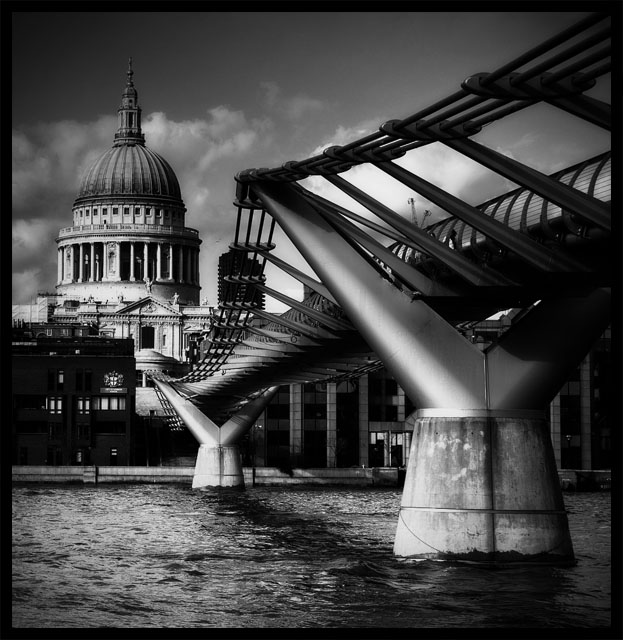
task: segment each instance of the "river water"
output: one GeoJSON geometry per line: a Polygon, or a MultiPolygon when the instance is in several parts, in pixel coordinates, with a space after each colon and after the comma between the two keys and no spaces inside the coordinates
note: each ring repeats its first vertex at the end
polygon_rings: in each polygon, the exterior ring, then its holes
{"type": "Polygon", "coordinates": [[[25,485],[13,487],[13,628],[263,628],[267,627],[484,628],[532,627],[558,629],[609,627],[611,614],[610,537],[611,506],[609,492],[564,494],[578,564],[567,568],[526,566],[500,569],[471,565],[397,559],[392,552],[401,495],[400,489],[255,487],[243,492],[198,492],[183,485],[25,485]]]}

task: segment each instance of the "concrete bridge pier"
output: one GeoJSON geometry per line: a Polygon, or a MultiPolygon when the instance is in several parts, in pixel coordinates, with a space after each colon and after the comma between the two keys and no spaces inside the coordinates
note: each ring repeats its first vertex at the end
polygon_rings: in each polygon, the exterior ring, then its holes
{"type": "Polygon", "coordinates": [[[547,422],[544,415],[536,412],[464,411],[418,410],[393,551],[397,556],[500,563],[526,561],[574,563],[574,555],[547,422]]]}
{"type": "Polygon", "coordinates": [[[215,423],[188,399],[183,397],[168,383],[155,379],[153,380],[162,394],[197,440],[199,445],[192,485],[192,489],[232,488],[245,489],[244,478],[239,448],[236,443],[243,434],[250,429],[257,418],[273,397],[279,388],[274,386],[266,390],[256,398],[243,406],[237,414],[233,416],[220,427],[215,423]]]}
{"type": "Polygon", "coordinates": [[[239,448],[237,445],[223,446],[214,446],[201,444],[198,451],[192,485],[192,489],[225,488],[232,488],[245,489],[244,480],[239,448]]]}

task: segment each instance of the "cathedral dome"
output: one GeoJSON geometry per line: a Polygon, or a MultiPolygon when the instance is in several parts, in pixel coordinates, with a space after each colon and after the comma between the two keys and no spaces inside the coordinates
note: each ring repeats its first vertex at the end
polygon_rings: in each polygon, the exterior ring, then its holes
{"type": "Polygon", "coordinates": [[[166,160],[145,146],[145,138],[141,129],[141,109],[138,103],[138,95],[132,79],[133,75],[130,58],[126,86],[122,94],[121,104],[118,110],[119,123],[112,148],[99,157],[83,175],[77,198],[76,205],[86,198],[132,195],[133,196],[148,196],[175,200],[181,203],[181,192],[178,180],[173,170],[166,160]]]}
{"type": "Polygon", "coordinates": [[[173,170],[166,160],[140,143],[127,142],[123,144],[117,144],[98,159],[83,175],[77,198],[89,198],[95,196],[103,196],[130,194],[166,197],[181,200],[181,192],[178,180],[173,170]]]}

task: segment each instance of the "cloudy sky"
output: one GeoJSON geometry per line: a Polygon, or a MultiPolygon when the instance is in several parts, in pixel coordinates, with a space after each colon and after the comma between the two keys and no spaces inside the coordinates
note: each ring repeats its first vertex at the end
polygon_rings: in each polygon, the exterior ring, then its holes
{"type": "MultiPolygon", "coordinates": [[[[129,56],[133,58],[134,82],[138,92],[147,146],[165,157],[177,173],[187,209],[187,226],[198,229],[203,240],[200,265],[203,297],[216,304],[216,264],[233,238],[235,174],[243,169],[278,166],[287,161],[304,159],[334,144],[343,144],[375,131],[384,121],[404,117],[456,91],[466,76],[494,69],[584,17],[586,13],[326,12],[307,13],[199,12],[13,12],[12,136],[13,140],[13,303],[25,303],[42,291],[54,292],[57,271],[55,240],[61,227],[71,226],[73,203],[83,171],[112,145],[129,56]]],[[[476,139],[548,174],[610,148],[608,135],[542,104],[487,127],[476,139]]],[[[474,205],[514,187],[440,145],[434,144],[418,150],[400,163],[474,205]]],[[[432,208],[434,219],[445,214],[372,168],[356,168],[342,175],[404,215],[410,216],[409,197],[416,198],[416,211],[432,208]]],[[[339,200],[320,178],[305,181],[305,185],[360,212],[346,197],[339,200]]],[[[281,239],[277,254],[295,260],[286,241],[281,239]]],[[[271,283],[294,294],[296,286],[282,278],[271,283]]]]}

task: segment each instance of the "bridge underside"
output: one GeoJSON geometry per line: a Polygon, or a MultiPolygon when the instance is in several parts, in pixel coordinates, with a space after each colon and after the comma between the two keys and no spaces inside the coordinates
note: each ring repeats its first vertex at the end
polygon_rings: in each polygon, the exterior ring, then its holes
{"type": "Polygon", "coordinates": [[[467,78],[457,93],[403,120],[386,122],[375,134],[341,147],[330,147],[318,156],[272,169],[246,170],[237,176],[237,226],[231,249],[236,255],[203,362],[182,379],[156,382],[168,407],[196,433],[203,448],[231,447],[257,416],[279,385],[354,377],[383,365],[418,408],[394,550],[397,555],[469,560],[573,562],[573,552],[544,409],[610,322],[611,246],[609,151],[551,175],[542,174],[473,140],[484,126],[543,101],[596,127],[609,128],[610,106],[584,94],[609,70],[608,54],[595,53],[595,43],[609,40],[609,29],[600,26],[605,16],[593,16],[494,72],[467,78]],[[520,186],[512,192],[474,207],[396,163],[395,159],[429,144],[443,144],[520,186]],[[446,214],[442,221],[422,229],[338,175],[362,163],[391,177],[446,214]],[[473,323],[510,308],[522,310],[513,326],[484,352],[463,335],[473,323]],[[264,269],[268,262],[300,280],[312,293],[301,303],[267,286],[264,269]],[[301,273],[273,254],[276,223],[298,250],[317,277],[301,273]],[[365,216],[336,204],[296,183],[317,175],[350,197],[365,216]],[[263,311],[261,302],[266,294],[291,306],[281,317],[263,311]],[[218,428],[207,416],[226,423],[218,428]]]}

